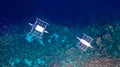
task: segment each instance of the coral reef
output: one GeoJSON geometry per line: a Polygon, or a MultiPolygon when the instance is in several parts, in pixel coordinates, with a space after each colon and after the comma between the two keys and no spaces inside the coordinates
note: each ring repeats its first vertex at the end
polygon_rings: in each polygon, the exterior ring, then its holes
{"type": "Polygon", "coordinates": [[[120,59],[118,58],[119,59],[111,58],[94,58],[96,59],[92,59],[90,62],[86,63],[84,67],[119,67],[120,65],[120,59]]]}
{"type": "Polygon", "coordinates": [[[29,30],[25,30],[30,28],[24,27],[21,29],[17,24],[13,29],[12,24],[8,25],[10,27],[8,30],[7,25],[0,27],[0,30],[3,32],[0,32],[0,53],[1,51],[0,58],[1,62],[0,65],[4,67],[91,67],[89,66],[96,67],[119,67],[120,61],[120,60],[117,59],[120,59],[120,23],[118,22],[116,22],[112,24],[106,24],[102,26],[96,25],[89,25],[85,27],[71,27],[59,26],[55,24],[51,24],[51,28],[48,27],[47,29],[49,32],[49,33],[44,35],[42,40],[37,39],[32,37],[28,34],[29,30]],[[85,33],[91,36],[95,40],[92,42],[92,46],[95,48],[89,49],[85,52],[76,47],[78,40],[74,37],[78,36],[82,36],[83,33],[85,33]],[[26,34],[28,35],[27,36],[26,38],[26,34]]]}

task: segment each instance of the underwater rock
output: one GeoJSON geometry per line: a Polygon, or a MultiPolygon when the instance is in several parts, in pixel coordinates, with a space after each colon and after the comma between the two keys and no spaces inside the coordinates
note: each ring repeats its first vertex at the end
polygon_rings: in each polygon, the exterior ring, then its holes
{"type": "Polygon", "coordinates": [[[120,50],[120,43],[118,46],[119,52],[120,50]]]}
{"type": "Polygon", "coordinates": [[[45,45],[42,39],[38,39],[40,40],[37,40],[40,45],[45,46],[45,45]]]}
{"type": "Polygon", "coordinates": [[[102,38],[107,39],[108,39],[112,36],[109,34],[104,34],[102,37],[102,38]]]}
{"type": "Polygon", "coordinates": [[[102,45],[102,41],[101,37],[97,37],[96,42],[97,45],[102,45]]]}
{"type": "Polygon", "coordinates": [[[41,59],[38,58],[37,61],[38,64],[45,64],[45,61],[41,59]]]}
{"type": "Polygon", "coordinates": [[[32,65],[32,61],[28,59],[24,59],[24,63],[25,61],[26,65],[31,66],[32,65]]]}
{"type": "Polygon", "coordinates": [[[28,42],[32,42],[33,40],[33,36],[28,33],[27,33],[25,38],[28,42]]]}
{"type": "Polygon", "coordinates": [[[111,34],[107,33],[108,34],[105,34],[101,37],[104,39],[108,41],[108,42],[112,42],[112,38],[111,34]]]}
{"type": "Polygon", "coordinates": [[[112,25],[109,25],[108,28],[112,31],[110,32],[114,32],[114,29],[112,25]]]}
{"type": "Polygon", "coordinates": [[[90,62],[86,63],[84,67],[114,67],[118,66],[119,67],[120,65],[120,59],[110,58],[95,58],[97,59],[92,59],[90,62]]]}

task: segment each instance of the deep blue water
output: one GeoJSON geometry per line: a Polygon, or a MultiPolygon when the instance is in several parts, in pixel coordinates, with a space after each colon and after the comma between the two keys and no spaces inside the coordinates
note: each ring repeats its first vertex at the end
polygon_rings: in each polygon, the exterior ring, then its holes
{"type": "Polygon", "coordinates": [[[32,1],[26,0],[27,1],[22,0],[16,1],[17,0],[8,1],[10,0],[5,0],[0,2],[0,15],[4,16],[5,17],[15,19],[20,19],[20,20],[24,18],[38,17],[43,18],[49,19],[53,21],[55,21],[55,23],[64,24],[68,25],[69,24],[79,23],[86,24],[91,23],[89,22],[94,20],[95,22],[90,22],[92,23],[101,23],[102,25],[102,22],[98,22],[101,20],[105,18],[109,19],[120,16],[119,11],[120,13],[120,9],[119,0],[96,0],[98,1],[94,0],[74,0],[76,1],[68,0],[37,0],[32,1]]]}

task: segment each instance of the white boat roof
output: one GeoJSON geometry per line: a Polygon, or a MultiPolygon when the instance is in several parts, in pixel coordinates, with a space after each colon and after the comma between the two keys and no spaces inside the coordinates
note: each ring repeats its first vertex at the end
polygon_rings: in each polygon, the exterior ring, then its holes
{"type": "Polygon", "coordinates": [[[44,32],[44,29],[46,29],[40,26],[38,24],[35,29],[36,30],[40,32],[44,32]]]}

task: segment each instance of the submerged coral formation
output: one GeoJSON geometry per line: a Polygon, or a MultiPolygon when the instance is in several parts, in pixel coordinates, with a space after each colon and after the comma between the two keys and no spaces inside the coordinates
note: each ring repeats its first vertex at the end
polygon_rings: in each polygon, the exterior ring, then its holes
{"type": "Polygon", "coordinates": [[[120,59],[118,58],[114,59],[116,58],[96,58],[90,61],[91,62],[86,63],[84,67],[119,67],[120,65],[120,59]]]}
{"type": "MultiPolygon", "coordinates": [[[[0,34],[0,53],[1,51],[0,58],[1,62],[0,65],[3,67],[89,67],[87,66],[97,67],[96,65],[100,65],[99,67],[105,67],[105,65],[108,67],[119,67],[120,61],[115,59],[120,59],[120,23],[118,22],[111,24],[106,24],[102,26],[96,25],[89,25],[85,27],[71,27],[59,26],[55,24],[51,24],[50,27],[51,25],[50,29],[48,26],[47,30],[50,32],[48,34],[44,34],[43,39],[40,40],[32,37],[28,34],[29,30],[26,26],[22,29],[18,26],[20,25],[16,25],[15,28],[11,27],[10,27],[11,29],[4,30],[2,29],[6,29],[7,26],[3,27],[0,27],[0,30],[3,32],[0,32],[1,36],[0,34]],[[79,36],[80,36],[84,33],[85,33],[91,36],[94,40],[91,45],[95,48],[89,49],[85,52],[76,47],[78,40],[74,37],[79,36]],[[112,66],[111,58],[114,58],[116,62],[115,61],[112,66]],[[95,58],[100,58],[98,59],[93,59],[95,58]],[[22,30],[23,32],[19,31],[22,30]],[[27,38],[26,36],[27,33],[27,38]]],[[[11,23],[10,26],[12,26],[11,23]]]]}

